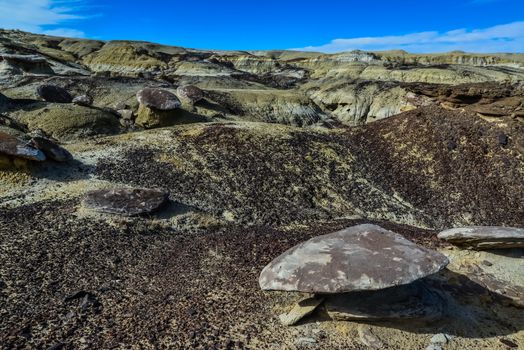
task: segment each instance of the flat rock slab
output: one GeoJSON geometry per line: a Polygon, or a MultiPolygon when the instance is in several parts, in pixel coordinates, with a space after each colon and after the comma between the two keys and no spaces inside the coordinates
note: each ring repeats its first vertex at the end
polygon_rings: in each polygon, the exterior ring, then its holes
{"type": "Polygon", "coordinates": [[[333,233],[313,238],[290,249],[275,259],[263,269],[259,279],[259,285],[264,290],[296,291],[314,293],[341,293],[366,290],[377,290],[409,283],[437,272],[444,268],[449,262],[444,255],[416,244],[395,233],[374,225],[365,224],[355,226],[333,233]]]}
{"type": "Polygon", "coordinates": [[[180,101],[176,95],[166,90],[154,88],[146,88],[137,92],[137,99],[140,104],[146,107],[164,111],[173,110],[178,108],[182,105],[180,101]]]}
{"type": "Polygon", "coordinates": [[[438,234],[439,238],[447,241],[455,245],[471,247],[477,249],[490,249],[513,248],[524,248],[524,229],[518,228],[491,226],[472,226],[470,227],[455,228],[443,231],[438,234]]]}
{"type": "Polygon", "coordinates": [[[83,203],[84,207],[95,211],[112,214],[117,214],[127,216],[133,216],[151,213],[160,209],[163,205],[167,203],[169,193],[164,191],[151,189],[127,188],[113,188],[115,189],[98,190],[92,191],[86,194],[83,203]]]}
{"type": "Polygon", "coordinates": [[[437,320],[443,316],[446,303],[443,297],[420,281],[418,281],[408,285],[393,287],[378,291],[367,291],[347,293],[327,296],[325,302],[325,307],[328,314],[333,320],[355,320],[378,321],[413,320],[426,321],[437,320]]]}
{"type": "Polygon", "coordinates": [[[68,103],[72,102],[72,97],[68,91],[58,86],[48,84],[44,84],[37,87],[37,94],[44,100],[48,102],[59,103],[68,103]]]}
{"type": "Polygon", "coordinates": [[[0,152],[7,155],[36,161],[44,161],[46,158],[45,154],[41,151],[31,146],[25,142],[9,134],[0,131],[0,152]]]}
{"type": "Polygon", "coordinates": [[[64,162],[70,160],[72,157],[70,153],[66,150],[54,142],[48,139],[41,137],[35,137],[31,139],[31,144],[37,149],[41,150],[48,158],[58,162],[64,162]]]}
{"type": "Polygon", "coordinates": [[[290,326],[295,324],[305,317],[309,315],[314,312],[317,307],[325,300],[321,297],[313,297],[302,300],[295,304],[292,310],[279,316],[280,321],[283,325],[290,326]]]}

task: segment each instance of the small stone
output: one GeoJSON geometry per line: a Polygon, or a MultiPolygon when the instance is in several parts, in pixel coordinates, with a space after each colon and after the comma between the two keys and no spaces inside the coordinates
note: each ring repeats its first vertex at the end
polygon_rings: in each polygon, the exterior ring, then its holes
{"type": "Polygon", "coordinates": [[[314,298],[309,298],[299,301],[301,302],[296,303],[292,310],[287,313],[280,315],[279,318],[282,324],[286,326],[290,326],[295,324],[302,319],[307,316],[314,312],[315,309],[323,302],[324,298],[312,297],[314,298]]]}
{"type": "Polygon", "coordinates": [[[158,210],[168,201],[169,193],[165,191],[151,189],[131,188],[113,188],[115,189],[97,190],[87,193],[84,199],[83,204],[86,208],[105,213],[114,214],[118,214],[126,216],[133,216],[151,213],[158,210]]]}
{"type": "Polygon", "coordinates": [[[509,139],[507,135],[503,133],[500,133],[498,136],[498,141],[500,145],[504,146],[508,145],[509,139]]]}
{"type": "Polygon", "coordinates": [[[299,348],[311,348],[315,347],[317,343],[316,339],[309,337],[300,337],[295,341],[295,345],[299,348]]]}
{"type": "Polygon", "coordinates": [[[499,341],[503,344],[510,348],[518,348],[518,344],[509,339],[504,338],[500,338],[499,341]]]}
{"type": "Polygon", "coordinates": [[[64,348],[65,346],[65,344],[63,343],[57,343],[47,348],[47,350],[60,350],[64,348]]]}
{"type": "Polygon", "coordinates": [[[48,158],[58,162],[65,162],[71,159],[72,155],[68,151],[47,138],[37,137],[32,137],[31,142],[32,146],[42,151],[48,158]]]}
{"type": "Polygon", "coordinates": [[[426,350],[443,350],[442,346],[438,344],[429,344],[426,348],[426,350]]]}
{"type": "Polygon", "coordinates": [[[383,343],[376,335],[372,333],[371,328],[369,325],[358,324],[358,332],[360,341],[365,345],[373,349],[379,349],[383,348],[384,344],[383,343]]]}
{"type": "Polygon", "coordinates": [[[482,263],[484,265],[489,267],[494,265],[493,264],[493,263],[490,262],[486,260],[483,260],[482,263]]]}
{"type": "Polygon", "coordinates": [[[84,106],[88,107],[92,105],[93,101],[91,97],[87,95],[80,95],[73,98],[72,102],[77,105],[84,106]]]}
{"type": "Polygon", "coordinates": [[[132,110],[128,109],[120,109],[122,110],[118,110],[117,112],[122,119],[130,120],[134,119],[134,115],[132,110]]]}
{"type": "Polygon", "coordinates": [[[180,107],[181,105],[180,101],[176,95],[166,90],[153,88],[147,88],[140,90],[137,94],[137,99],[140,105],[151,108],[163,111],[167,111],[176,109],[180,107]]]}
{"type": "Polygon", "coordinates": [[[68,91],[58,86],[48,84],[44,84],[37,87],[37,94],[44,100],[48,102],[59,103],[70,103],[72,100],[72,98],[68,91]]]}
{"type": "Polygon", "coordinates": [[[449,341],[450,337],[443,333],[438,333],[440,334],[436,334],[430,339],[430,343],[437,344],[445,344],[449,341]]]}
{"type": "Polygon", "coordinates": [[[13,136],[3,132],[0,132],[0,154],[4,154],[10,156],[32,160],[37,161],[44,161],[46,158],[45,154],[40,150],[33,147],[29,144],[13,136]]]}

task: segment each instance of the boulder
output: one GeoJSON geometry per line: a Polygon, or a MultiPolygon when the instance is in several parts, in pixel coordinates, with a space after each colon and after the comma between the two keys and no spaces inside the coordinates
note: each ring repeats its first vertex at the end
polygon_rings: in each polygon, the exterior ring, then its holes
{"type": "Polygon", "coordinates": [[[72,102],[77,105],[84,106],[86,106],[87,107],[92,105],[93,101],[93,100],[90,96],[86,95],[80,95],[73,98],[72,102]]]}
{"type": "Polygon", "coordinates": [[[84,207],[99,212],[111,214],[118,214],[126,216],[134,216],[151,213],[158,210],[168,201],[169,193],[161,190],[137,188],[116,188],[112,189],[95,190],[86,194],[83,203],[84,207]]]}
{"type": "Polygon", "coordinates": [[[440,271],[450,262],[444,255],[416,244],[395,233],[372,224],[364,224],[347,228],[337,232],[312,238],[290,249],[275,259],[263,269],[259,279],[259,285],[264,290],[296,291],[314,293],[342,293],[355,291],[376,290],[407,284],[440,271]]]}
{"type": "Polygon", "coordinates": [[[40,137],[32,137],[31,142],[32,146],[42,151],[48,158],[58,162],[63,162],[67,161],[72,158],[71,154],[66,150],[54,142],[46,138],[40,137]]]}
{"type": "Polygon", "coordinates": [[[68,103],[72,102],[72,98],[68,91],[56,85],[45,84],[37,86],[37,94],[44,100],[48,102],[59,103],[68,103]]]}
{"type": "Polygon", "coordinates": [[[158,110],[165,111],[173,110],[179,108],[181,105],[180,101],[177,96],[170,92],[166,90],[153,88],[146,88],[141,90],[137,94],[137,100],[141,106],[147,107],[158,110]]]}
{"type": "Polygon", "coordinates": [[[44,161],[46,158],[45,154],[41,151],[31,146],[25,142],[9,134],[0,131],[0,154],[36,161],[44,161]]]}
{"type": "Polygon", "coordinates": [[[176,95],[181,99],[185,100],[191,103],[192,104],[194,104],[203,99],[204,95],[203,91],[199,88],[195,86],[191,85],[182,85],[178,87],[176,91],[176,95]]]}
{"type": "Polygon", "coordinates": [[[455,245],[464,246],[477,249],[489,249],[512,248],[524,248],[524,228],[519,228],[492,226],[471,226],[469,227],[455,228],[446,230],[439,233],[438,237],[455,245]]]}

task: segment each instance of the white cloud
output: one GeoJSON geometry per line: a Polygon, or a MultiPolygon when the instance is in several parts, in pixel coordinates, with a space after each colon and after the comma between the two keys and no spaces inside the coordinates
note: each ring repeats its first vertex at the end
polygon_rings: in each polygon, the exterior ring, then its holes
{"type": "Polygon", "coordinates": [[[442,33],[434,31],[421,32],[395,36],[371,37],[365,37],[345,39],[336,39],[327,44],[318,46],[310,46],[293,50],[326,52],[327,53],[349,51],[357,49],[371,51],[401,49],[411,52],[447,52],[457,50],[485,53],[492,52],[524,52],[524,21],[498,25],[489,28],[469,30],[465,29],[457,29],[442,33]]]}
{"type": "Polygon", "coordinates": [[[18,29],[31,32],[54,35],[78,37],[85,36],[83,32],[72,28],[62,27],[63,24],[84,18],[79,12],[80,8],[80,0],[0,0],[0,27],[6,29],[18,29]]]}

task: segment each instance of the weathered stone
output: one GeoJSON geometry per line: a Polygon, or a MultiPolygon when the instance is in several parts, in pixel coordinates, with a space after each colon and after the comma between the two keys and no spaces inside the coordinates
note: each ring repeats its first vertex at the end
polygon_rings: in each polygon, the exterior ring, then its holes
{"type": "Polygon", "coordinates": [[[455,228],[443,231],[438,234],[438,237],[451,243],[457,245],[471,247],[477,249],[489,249],[512,248],[524,248],[524,229],[520,228],[489,226],[471,226],[469,227],[455,228]]]}
{"type": "Polygon", "coordinates": [[[204,95],[203,91],[199,88],[195,86],[191,85],[182,85],[177,88],[176,92],[177,96],[181,99],[186,100],[193,104],[196,103],[201,100],[204,96],[204,95]]]}
{"type": "Polygon", "coordinates": [[[166,90],[153,88],[147,88],[140,90],[137,94],[137,99],[139,103],[143,106],[152,108],[163,111],[167,111],[176,109],[181,106],[180,100],[172,93],[166,90]]]}
{"type": "Polygon", "coordinates": [[[93,101],[93,100],[90,96],[86,95],[80,95],[73,98],[72,102],[75,104],[88,107],[92,105],[93,101]]]}
{"type": "Polygon", "coordinates": [[[363,291],[331,295],[326,297],[325,304],[328,315],[335,320],[357,320],[380,321],[392,321],[401,319],[408,320],[430,321],[438,319],[442,317],[445,305],[444,299],[435,291],[429,288],[422,281],[418,281],[407,285],[394,287],[376,291],[363,291]]]}
{"type": "Polygon", "coordinates": [[[325,300],[321,297],[313,297],[302,300],[295,304],[292,310],[279,316],[280,321],[283,325],[290,326],[295,324],[305,317],[309,315],[314,312],[317,307],[325,300]]]}
{"type": "Polygon", "coordinates": [[[22,141],[15,137],[4,132],[0,132],[0,152],[6,155],[37,161],[44,161],[46,157],[43,152],[30,146],[26,142],[22,141]]]}
{"type": "Polygon", "coordinates": [[[68,91],[56,85],[45,84],[37,87],[37,92],[40,97],[44,100],[48,102],[59,103],[70,103],[72,100],[72,98],[68,91]]]}
{"type": "Polygon", "coordinates": [[[128,109],[120,109],[122,110],[117,110],[117,112],[122,119],[131,120],[134,118],[134,115],[132,110],[128,109]]]}
{"type": "Polygon", "coordinates": [[[371,327],[369,325],[359,324],[358,328],[357,328],[360,341],[365,345],[373,349],[379,349],[383,348],[384,345],[382,341],[371,331],[371,327]]]}
{"type": "Polygon", "coordinates": [[[296,291],[318,293],[340,293],[365,290],[377,290],[409,283],[437,272],[444,268],[450,262],[444,255],[418,245],[393,232],[384,229],[376,225],[365,224],[355,226],[333,233],[313,238],[290,249],[275,259],[263,269],[259,279],[260,287],[264,290],[273,290],[296,291]]]}
{"type": "Polygon", "coordinates": [[[40,137],[33,137],[31,141],[32,146],[40,150],[49,158],[55,161],[60,162],[64,162],[72,158],[71,154],[66,150],[52,141],[46,138],[40,137]]]}
{"type": "Polygon", "coordinates": [[[169,193],[161,190],[134,188],[113,188],[115,189],[97,190],[87,193],[82,204],[88,208],[100,212],[112,214],[118,214],[128,216],[133,216],[151,213],[161,208],[168,200],[169,193]]]}

